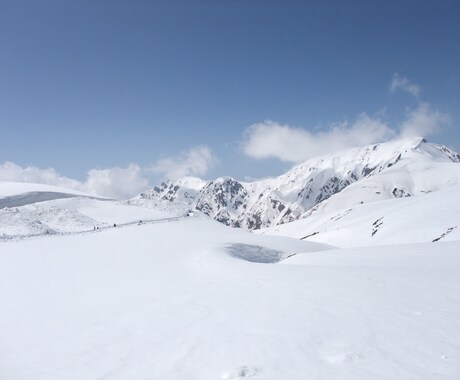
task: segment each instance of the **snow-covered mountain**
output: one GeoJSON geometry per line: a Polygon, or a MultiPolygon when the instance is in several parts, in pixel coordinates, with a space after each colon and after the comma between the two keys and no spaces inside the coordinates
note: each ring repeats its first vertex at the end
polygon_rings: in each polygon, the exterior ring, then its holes
{"type": "Polygon", "coordinates": [[[329,211],[364,203],[417,195],[438,190],[448,184],[460,183],[460,156],[455,152],[442,145],[429,143],[422,138],[391,141],[309,160],[295,167],[285,174],[275,178],[252,182],[241,182],[229,177],[222,177],[208,182],[194,178],[186,178],[162,184],[136,197],[132,202],[136,204],[147,204],[158,199],[167,200],[187,208],[198,210],[227,225],[249,229],[259,229],[273,225],[282,224],[310,216],[320,210],[329,211]]]}

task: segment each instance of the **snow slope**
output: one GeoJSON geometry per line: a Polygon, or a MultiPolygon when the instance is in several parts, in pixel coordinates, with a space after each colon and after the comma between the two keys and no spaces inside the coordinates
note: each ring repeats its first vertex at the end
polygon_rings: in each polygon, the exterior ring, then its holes
{"type": "Polygon", "coordinates": [[[74,235],[44,237],[0,243],[0,378],[9,380],[132,379],[207,380],[247,378],[269,380],[290,379],[392,380],[433,379],[456,380],[460,378],[460,242],[449,242],[339,250],[313,243],[286,238],[257,235],[228,227],[201,216],[170,222],[138,225],[74,235]],[[265,264],[267,257],[285,259],[279,263],[265,264]]]}
{"type": "MultiPolygon", "coordinates": [[[[360,204],[359,199],[365,199],[364,197],[356,199],[352,197],[348,198],[341,192],[328,200],[335,206],[328,211],[328,203],[311,215],[306,218],[282,225],[274,226],[260,231],[258,233],[282,236],[287,236],[310,241],[323,242],[341,247],[348,247],[425,242],[430,242],[442,240],[460,240],[460,185],[451,185],[440,191],[422,193],[417,196],[406,197],[360,204]],[[340,209],[339,204],[349,207],[340,209]]],[[[441,178],[437,183],[442,184],[441,178]]]]}
{"type": "Polygon", "coordinates": [[[99,197],[95,197],[85,193],[51,185],[28,183],[6,182],[0,181],[0,209],[8,207],[15,207],[52,200],[80,196],[97,199],[106,199],[99,197]]]}

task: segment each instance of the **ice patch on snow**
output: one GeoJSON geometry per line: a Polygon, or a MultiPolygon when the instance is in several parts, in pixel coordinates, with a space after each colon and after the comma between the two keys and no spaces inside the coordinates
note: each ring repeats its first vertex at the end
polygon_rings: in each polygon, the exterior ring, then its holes
{"type": "Polygon", "coordinates": [[[232,256],[238,258],[251,262],[264,263],[276,263],[290,256],[291,256],[281,251],[275,250],[260,246],[256,245],[252,245],[237,243],[226,247],[226,251],[232,256]]]}

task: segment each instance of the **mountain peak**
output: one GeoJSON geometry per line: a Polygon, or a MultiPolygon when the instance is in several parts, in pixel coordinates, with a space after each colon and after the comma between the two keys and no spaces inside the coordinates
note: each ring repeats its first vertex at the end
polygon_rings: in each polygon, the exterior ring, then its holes
{"type": "MultiPolygon", "coordinates": [[[[320,208],[354,204],[358,202],[369,202],[396,197],[414,195],[435,190],[437,185],[429,178],[428,168],[440,168],[441,181],[449,181],[449,175],[460,170],[460,165],[448,166],[448,171],[445,165],[460,163],[460,155],[444,146],[430,143],[423,137],[401,139],[367,146],[311,159],[294,167],[286,173],[278,177],[248,183],[239,181],[231,177],[220,177],[211,181],[205,181],[191,176],[160,185],[143,194],[142,200],[159,199],[187,205],[227,225],[251,229],[255,229],[288,222],[310,215],[320,208]],[[346,189],[346,200],[332,202],[328,199],[341,199],[345,197],[337,195],[346,189]]],[[[460,182],[460,177],[455,174],[451,180],[460,182]]]]}

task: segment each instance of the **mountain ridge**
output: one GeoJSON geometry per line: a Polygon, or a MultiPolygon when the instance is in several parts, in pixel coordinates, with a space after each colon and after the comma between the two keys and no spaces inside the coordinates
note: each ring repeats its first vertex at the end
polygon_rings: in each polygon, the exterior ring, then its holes
{"type": "Polygon", "coordinates": [[[423,138],[413,138],[380,143],[311,159],[294,167],[278,177],[251,182],[239,181],[231,177],[222,177],[209,181],[188,177],[173,181],[165,182],[134,198],[129,202],[141,204],[160,199],[187,206],[192,210],[198,210],[218,221],[229,226],[253,230],[294,221],[300,218],[304,218],[333,203],[332,199],[348,189],[348,201],[367,202],[415,195],[420,192],[435,191],[436,185],[423,179],[429,174],[424,172],[426,168],[431,168],[428,172],[447,165],[448,167],[441,170],[441,182],[445,182],[452,175],[452,181],[456,183],[460,182],[460,165],[455,165],[455,172],[451,174],[452,164],[460,163],[460,155],[443,145],[429,143],[423,138]],[[357,184],[371,182],[378,190],[364,192],[357,184]],[[359,194],[363,193],[362,200],[349,194],[352,190],[359,194]],[[411,183],[401,179],[407,176],[413,179],[411,183]]]}

